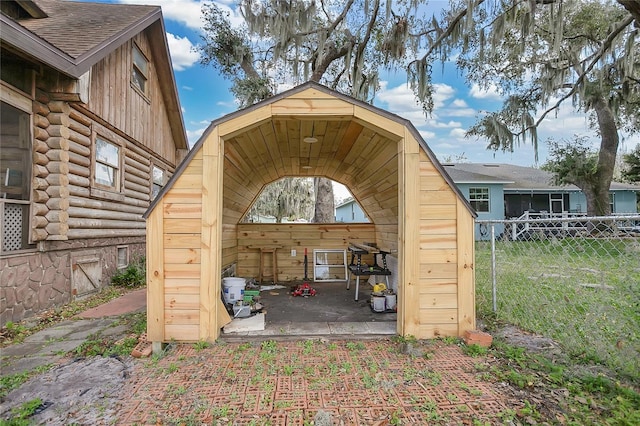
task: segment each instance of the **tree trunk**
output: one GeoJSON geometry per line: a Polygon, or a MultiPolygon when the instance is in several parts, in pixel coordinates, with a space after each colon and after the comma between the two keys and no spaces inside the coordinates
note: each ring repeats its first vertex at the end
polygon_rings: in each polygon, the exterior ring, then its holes
{"type": "Polygon", "coordinates": [[[332,184],[332,180],[322,177],[315,177],[314,182],[315,193],[316,199],[313,223],[330,223],[335,221],[334,213],[334,197],[332,184]]]}
{"type": "Polygon", "coordinates": [[[626,8],[633,17],[636,22],[635,25],[640,28],[640,2],[637,0],[617,0],[619,4],[626,8]]]}
{"type": "Polygon", "coordinates": [[[587,197],[587,211],[590,216],[605,216],[611,214],[609,192],[614,172],[616,158],[619,142],[619,138],[618,131],[613,112],[605,99],[600,96],[593,103],[593,108],[596,113],[601,140],[596,176],[591,189],[583,188],[586,196],[588,191],[593,193],[593,199],[589,203],[589,197],[587,197]]]}

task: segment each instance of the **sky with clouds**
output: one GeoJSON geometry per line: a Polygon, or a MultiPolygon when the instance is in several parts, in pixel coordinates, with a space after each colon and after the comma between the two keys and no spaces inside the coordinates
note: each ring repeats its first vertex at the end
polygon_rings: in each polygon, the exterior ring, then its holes
{"type": "MultiPolygon", "coordinates": [[[[477,85],[468,85],[453,64],[448,63],[438,71],[434,68],[433,79],[435,85],[434,112],[426,117],[406,83],[406,78],[401,71],[382,76],[382,83],[374,104],[379,107],[410,120],[440,160],[449,161],[461,158],[473,162],[508,163],[528,166],[535,165],[535,151],[529,143],[523,143],[512,153],[495,152],[486,150],[486,141],[465,137],[466,131],[484,111],[496,111],[502,102],[494,86],[485,91],[477,85]]],[[[162,8],[170,51],[189,141],[193,146],[212,120],[237,110],[237,106],[229,89],[230,83],[219,76],[213,67],[204,67],[198,63],[199,54],[193,48],[201,43],[201,7],[206,2],[198,0],[91,0],[95,1],[161,5],[162,8]]],[[[545,139],[552,137],[556,140],[571,139],[575,135],[591,136],[597,147],[597,136],[588,127],[586,115],[573,113],[570,104],[560,108],[557,114],[549,114],[538,132],[540,144],[538,165],[547,160],[545,139]]],[[[236,0],[222,0],[217,4],[230,12],[232,21],[240,22],[241,18],[230,8],[236,0]]],[[[640,135],[622,140],[622,150],[630,151],[640,141],[640,135]]],[[[434,4],[448,2],[434,1],[434,4]]]]}

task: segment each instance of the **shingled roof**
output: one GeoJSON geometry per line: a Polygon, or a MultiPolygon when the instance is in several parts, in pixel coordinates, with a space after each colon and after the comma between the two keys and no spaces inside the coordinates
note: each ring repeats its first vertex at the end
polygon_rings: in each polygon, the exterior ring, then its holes
{"type": "MultiPolygon", "coordinates": [[[[455,183],[482,183],[487,184],[491,183],[504,184],[505,191],[528,190],[561,191],[573,190],[578,191],[581,189],[574,185],[557,185],[553,183],[553,175],[549,172],[536,168],[508,164],[484,163],[457,163],[453,164],[443,164],[444,168],[451,177],[455,183]]],[[[636,191],[640,190],[640,186],[616,182],[612,182],[610,189],[615,190],[632,190],[636,191]]]]}
{"type": "MultiPolygon", "coordinates": [[[[4,13],[0,14],[0,20],[2,27],[0,34],[3,49],[9,47],[30,58],[34,63],[43,64],[77,80],[85,74],[98,62],[138,34],[146,30],[151,40],[151,54],[154,59],[157,74],[170,118],[177,148],[187,149],[187,143],[175,79],[173,72],[161,8],[157,6],[95,3],[57,0],[21,0],[12,2],[15,11],[23,11],[12,17],[4,13]]],[[[3,5],[3,11],[9,7],[8,2],[3,5]]]]}
{"type": "Polygon", "coordinates": [[[164,28],[160,6],[90,3],[55,0],[34,0],[26,2],[34,5],[46,14],[46,17],[35,18],[31,17],[13,19],[5,14],[1,14],[2,28],[2,41],[14,47],[40,61],[72,77],[78,78],[90,69],[92,65],[109,54],[127,40],[154,24],[159,23],[164,40],[164,28]]]}

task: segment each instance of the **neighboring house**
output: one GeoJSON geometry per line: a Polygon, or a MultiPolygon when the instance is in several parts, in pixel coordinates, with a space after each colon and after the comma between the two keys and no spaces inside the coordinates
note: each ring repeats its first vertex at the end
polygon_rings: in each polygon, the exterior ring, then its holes
{"type": "MultiPolygon", "coordinates": [[[[535,168],[504,164],[458,163],[442,165],[461,192],[474,208],[480,220],[500,220],[520,217],[527,212],[531,213],[572,214],[586,214],[586,199],[583,192],[575,185],[554,185],[551,173],[535,168]]],[[[613,214],[638,213],[637,197],[640,192],[640,185],[612,182],[610,194],[611,210],[613,214]]],[[[336,207],[336,222],[361,222],[360,218],[365,217],[359,205],[352,199],[336,207]]],[[[503,227],[497,227],[497,232],[502,232],[503,227]]],[[[478,227],[476,238],[480,237],[478,227]]]]}
{"type": "MultiPolygon", "coordinates": [[[[444,168],[475,210],[480,220],[493,219],[518,218],[527,212],[549,214],[586,214],[586,199],[584,194],[576,185],[554,185],[551,173],[535,168],[504,164],[462,163],[443,164],[444,168]]],[[[629,213],[633,214],[637,213],[637,195],[640,191],[640,186],[636,185],[612,182],[610,189],[611,212],[617,214],[629,213]]]]}
{"type": "Polygon", "coordinates": [[[188,149],[160,6],[83,3],[48,0],[1,1],[1,105],[0,196],[1,242],[0,265],[0,324],[22,319],[95,291],[108,284],[112,275],[136,257],[145,255],[145,221],[142,216],[152,200],[173,173],[177,163],[185,156],[188,149]]]}
{"type": "Polygon", "coordinates": [[[343,222],[347,223],[352,222],[361,222],[368,223],[369,220],[362,210],[360,206],[355,199],[349,198],[337,206],[336,205],[335,212],[335,222],[343,222]]]}

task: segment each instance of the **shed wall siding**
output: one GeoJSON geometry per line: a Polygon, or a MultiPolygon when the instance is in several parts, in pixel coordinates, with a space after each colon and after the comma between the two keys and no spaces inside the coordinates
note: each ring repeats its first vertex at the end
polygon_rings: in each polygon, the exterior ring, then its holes
{"type": "MultiPolygon", "coordinates": [[[[375,228],[373,224],[239,224],[237,228],[238,252],[238,264],[237,275],[248,278],[259,276],[260,256],[259,246],[281,246],[277,251],[278,279],[282,281],[301,280],[304,276],[304,249],[307,248],[309,261],[308,272],[309,277],[313,277],[312,255],[314,249],[347,249],[350,241],[362,242],[375,240],[375,228]],[[296,249],[296,257],[291,256],[291,249],[296,249]]],[[[271,276],[272,261],[268,255],[267,263],[264,267],[265,275],[271,276]]]]}
{"type": "Polygon", "coordinates": [[[162,272],[159,284],[154,281],[156,270],[151,270],[150,289],[157,300],[159,292],[161,299],[157,302],[162,308],[162,312],[155,312],[155,318],[150,314],[149,330],[150,338],[152,327],[162,328],[154,331],[154,336],[162,335],[162,338],[150,340],[159,341],[175,340],[197,341],[200,337],[200,304],[202,253],[201,241],[202,237],[202,187],[195,182],[202,182],[202,153],[198,153],[185,169],[183,173],[175,182],[173,187],[165,195],[150,217],[150,226],[161,226],[162,230],[161,236],[156,232],[149,232],[148,256],[154,256],[154,261],[148,260],[149,264],[160,264],[162,272]],[[154,218],[156,212],[161,212],[161,219],[154,218]],[[160,224],[153,223],[159,220],[160,224]],[[160,252],[156,246],[161,247],[160,252]]]}
{"type": "Polygon", "coordinates": [[[419,260],[420,266],[419,313],[420,325],[418,335],[422,338],[430,338],[441,336],[458,334],[458,245],[457,232],[458,226],[457,207],[457,196],[435,167],[424,151],[420,151],[420,192],[419,200],[420,222],[420,239],[419,260]]]}

